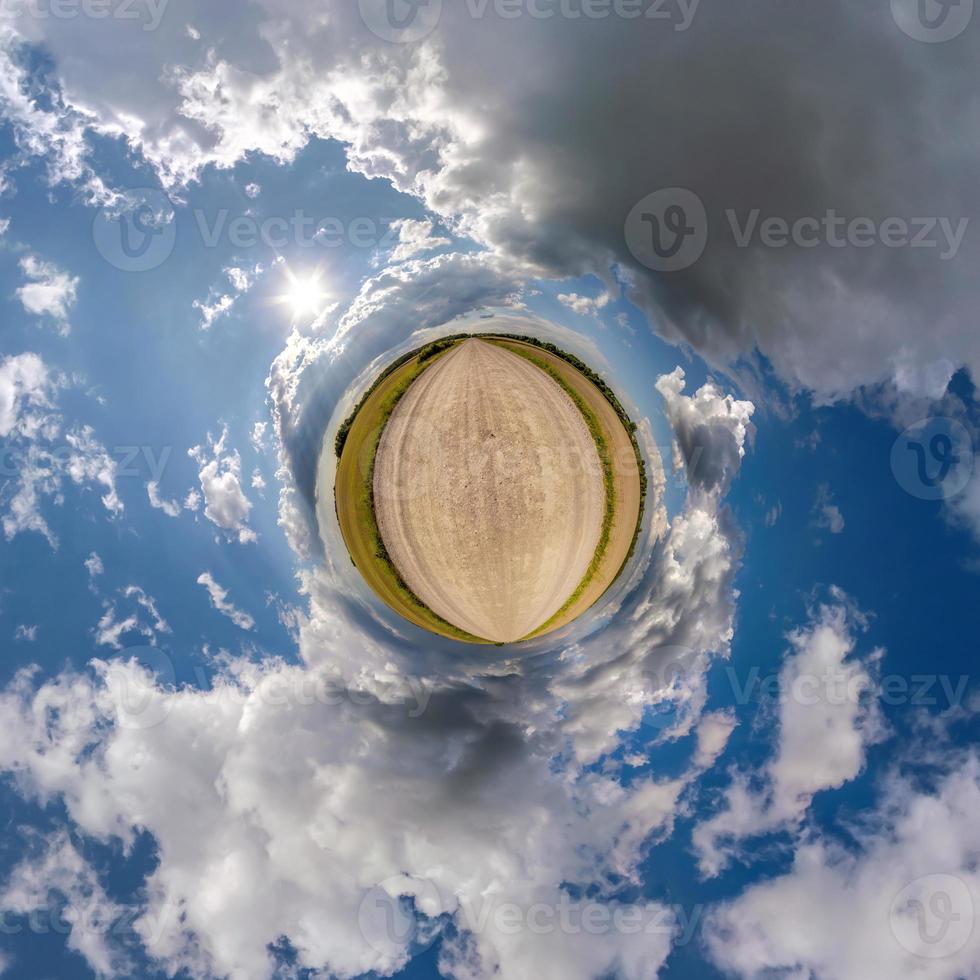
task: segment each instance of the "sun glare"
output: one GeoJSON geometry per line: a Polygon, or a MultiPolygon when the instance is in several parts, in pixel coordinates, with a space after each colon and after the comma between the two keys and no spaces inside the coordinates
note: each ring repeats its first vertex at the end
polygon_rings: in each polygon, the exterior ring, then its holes
{"type": "Polygon", "coordinates": [[[321,277],[319,273],[299,276],[286,269],[288,283],[286,291],[281,298],[295,317],[315,316],[321,312],[327,301],[329,294],[321,282],[321,277]]]}

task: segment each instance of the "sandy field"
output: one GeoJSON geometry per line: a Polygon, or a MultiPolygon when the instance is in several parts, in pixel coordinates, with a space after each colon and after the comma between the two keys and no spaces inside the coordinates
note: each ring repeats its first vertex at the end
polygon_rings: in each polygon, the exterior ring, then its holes
{"type": "Polygon", "coordinates": [[[342,455],[336,465],[334,499],[321,492],[329,483],[334,454],[332,445],[326,445],[321,458],[318,485],[318,511],[322,523],[333,519],[327,508],[333,509],[351,561],[374,593],[391,608],[412,623],[438,635],[473,643],[476,638],[447,622],[425,606],[402,585],[392,564],[378,556],[379,536],[369,483],[379,440],[387,420],[386,407],[397,392],[443,358],[444,354],[437,354],[422,366],[415,356],[381,380],[360,406],[350,428],[342,455]]]}
{"type": "Polygon", "coordinates": [[[496,340],[502,346],[518,350],[522,349],[559,372],[565,380],[585,401],[598,418],[605,434],[612,458],[615,499],[614,520],[604,557],[597,571],[575,602],[548,626],[544,632],[552,632],[570,623],[594,605],[618,577],[631,547],[641,514],[641,492],[640,471],[630,436],[604,394],[564,359],[552,353],[518,341],[496,340]]]}
{"type": "Polygon", "coordinates": [[[558,611],[580,583],[596,551],[605,508],[605,490],[595,443],[578,408],[553,379],[517,354],[472,338],[450,352],[423,374],[399,402],[383,434],[376,459],[374,478],[375,515],[386,549],[408,586],[429,608],[461,629],[493,642],[514,642],[534,631],[558,611]]]}

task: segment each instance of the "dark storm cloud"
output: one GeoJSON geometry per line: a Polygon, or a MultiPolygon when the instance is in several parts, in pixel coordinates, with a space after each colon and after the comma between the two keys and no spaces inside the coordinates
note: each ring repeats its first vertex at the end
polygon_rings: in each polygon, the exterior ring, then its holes
{"type": "MultiPolygon", "coordinates": [[[[628,19],[617,13],[628,4],[588,4],[606,10],[597,19],[576,3],[444,2],[438,22],[423,39],[403,44],[379,40],[376,24],[352,3],[314,17],[301,0],[264,0],[211,47],[190,45],[179,21],[209,23],[191,1],[162,27],[139,85],[122,85],[113,70],[90,72],[109,36],[81,22],[69,40],[61,24],[30,24],[58,62],[67,100],[94,110],[94,124],[126,132],[167,181],[178,186],[209,163],[228,167],[253,149],[287,160],[313,135],[343,141],[353,170],[390,180],[493,253],[491,264],[500,277],[563,277],[592,271],[612,286],[617,276],[660,334],[689,344],[718,366],[760,348],[784,379],[826,398],[849,397],[859,386],[887,381],[902,395],[938,397],[955,368],[980,364],[975,318],[980,231],[973,227],[979,115],[975,71],[980,22],[950,22],[960,33],[940,43],[892,11],[915,13],[913,0],[874,3],[701,0],[685,17],[628,19]],[[705,240],[698,260],[664,273],[644,265],[662,210],[640,208],[628,237],[626,217],[651,194],[674,188],[687,189],[703,204],[704,218],[689,212],[686,222],[705,240]]],[[[488,266],[469,269],[479,284],[488,266]]]]}
{"type": "Polygon", "coordinates": [[[449,169],[438,186],[471,205],[510,172],[509,190],[528,208],[506,208],[478,218],[482,235],[497,247],[560,275],[605,268],[608,259],[625,264],[631,292],[660,331],[719,361],[759,345],[785,377],[832,397],[865,382],[895,378],[914,389],[931,381],[915,374],[938,361],[977,366],[980,347],[973,328],[978,240],[970,227],[956,247],[963,220],[974,218],[977,110],[974,64],[980,28],[940,46],[918,43],[899,30],[886,3],[704,3],[687,32],[656,21],[468,18],[460,4],[443,14],[444,51],[454,104],[475,107],[487,128],[484,153],[496,164],[491,176],[479,167],[449,169]],[[657,273],[635,261],[624,238],[624,220],[636,203],[654,191],[686,187],[704,202],[708,240],[702,257],[684,270],[657,273]],[[766,218],[806,222],[784,247],[761,229],[766,218]]]}

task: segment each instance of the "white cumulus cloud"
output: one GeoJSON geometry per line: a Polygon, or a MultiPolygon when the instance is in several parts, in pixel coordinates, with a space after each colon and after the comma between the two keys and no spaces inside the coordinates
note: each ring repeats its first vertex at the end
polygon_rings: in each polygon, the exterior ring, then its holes
{"type": "Polygon", "coordinates": [[[180,515],[182,508],[178,502],[165,499],[160,496],[159,485],[158,481],[149,481],[146,486],[149,502],[152,508],[161,510],[169,517],[175,518],[180,515]]]}
{"type": "Polygon", "coordinates": [[[883,651],[876,650],[863,657],[853,656],[856,645],[855,632],[862,627],[862,620],[839,590],[832,590],[832,602],[815,610],[808,626],[789,633],[789,651],[779,675],[778,730],[775,752],[759,773],[734,768],[716,814],[698,824],[692,836],[703,875],[717,876],[742,849],[743,840],[782,829],[796,830],[817,792],[838,787],[855,778],[864,767],[868,747],[883,737],[885,731],[875,696],[875,669],[883,651]]]}
{"type": "Polygon", "coordinates": [[[820,977],[829,980],[958,980],[976,977],[980,954],[980,932],[975,925],[980,903],[980,874],[975,857],[980,850],[980,826],[974,816],[980,804],[980,761],[974,752],[950,753],[934,791],[894,773],[888,781],[882,798],[855,829],[855,846],[844,846],[840,841],[817,831],[797,844],[789,871],[748,887],[741,895],[710,911],[705,923],[705,939],[710,956],[726,974],[751,980],[774,976],[820,977]]]}
{"type": "Polygon", "coordinates": [[[17,289],[17,296],[26,311],[36,316],[52,318],[62,335],[70,332],[69,316],[76,302],[79,279],[66,273],[50,262],[45,262],[32,254],[20,260],[20,268],[27,282],[17,289]]]}
{"type": "MultiPolygon", "coordinates": [[[[630,980],[654,978],[687,926],[672,905],[635,895],[650,842],[668,838],[694,780],[722,750],[732,722],[725,712],[703,715],[703,674],[713,655],[726,655],[733,624],[738,545],[720,514],[722,493],[701,489],[668,529],[661,505],[663,474],[654,464],[650,474],[653,533],[659,544],[631,574],[633,588],[614,599],[621,611],[608,630],[543,654],[536,670],[523,672],[509,655],[430,648],[410,650],[387,629],[370,629],[327,567],[302,572],[309,614],[292,620],[299,637],[299,664],[222,657],[210,690],[164,687],[135,662],[93,665],[94,673],[60,675],[43,682],[25,671],[0,697],[0,770],[17,770],[21,791],[41,800],[63,800],[74,833],[128,843],[138,831],[153,834],[159,861],[146,883],[136,930],[148,955],[172,971],[271,978],[276,968],[268,947],[287,936],[301,966],[344,976],[398,971],[420,945],[441,934],[440,970],[459,980],[493,974],[504,980],[586,980],[614,974],[630,980]],[[640,774],[625,782],[611,755],[643,718],[645,706],[676,699],[681,722],[671,737],[689,739],[690,763],[670,778],[640,774]],[[159,723],[134,725],[128,715],[133,685],[144,691],[159,723]],[[414,927],[393,936],[385,923],[415,900],[414,927]],[[573,931],[561,928],[562,917],[597,925],[573,931]],[[172,772],[188,805],[174,806],[172,772]],[[668,668],[681,650],[683,673],[668,668]]],[[[218,606],[230,607],[225,590],[206,572],[198,579],[218,606]]],[[[731,430],[727,404],[719,399],[717,413],[702,422],[731,430]]],[[[200,454],[205,461],[225,454],[223,439],[200,454]]]]}
{"type": "MultiPolygon", "coordinates": [[[[200,465],[199,479],[203,496],[205,516],[214,524],[243,544],[256,541],[258,536],[248,525],[248,518],[253,505],[243,492],[241,482],[241,460],[237,451],[227,449],[228,430],[225,426],[219,439],[215,441],[209,433],[207,446],[199,445],[189,450],[187,454],[200,465]]],[[[192,501],[189,497],[184,505],[193,510],[192,501]]]]}
{"type": "Polygon", "coordinates": [[[212,607],[229,619],[242,630],[251,631],[256,627],[253,617],[239,609],[228,599],[228,591],[218,583],[210,572],[205,572],[198,577],[197,583],[205,587],[208,593],[212,607]]]}

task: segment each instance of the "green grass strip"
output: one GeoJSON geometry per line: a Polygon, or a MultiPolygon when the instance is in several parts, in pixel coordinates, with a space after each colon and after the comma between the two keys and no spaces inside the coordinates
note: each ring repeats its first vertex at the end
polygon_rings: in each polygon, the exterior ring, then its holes
{"type": "MultiPolygon", "coordinates": [[[[435,632],[470,643],[488,644],[486,640],[468,633],[445,620],[430,608],[415,594],[404,580],[387,551],[378,527],[374,504],[374,476],[378,449],[385,429],[399,402],[422,373],[455,344],[442,341],[413,352],[411,356],[417,358],[416,364],[378,406],[378,424],[373,426],[368,445],[370,460],[359,486],[356,510],[358,530],[368,545],[379,573],[386,581],[387,587],[398,600],[412,608],[418,617],[428,622],[435,632]]],[[[389,368],[371,388],[350,418],[351,424],[382,381],[394,372],[389,368]]],[[[356,452],[359,447],[345,445],[351,425],[346,425],[341,453],[346,448],[356,452]]],[[[394,369],[403,366],[412,358],[399,358],[394,369]]]]}
{"type": "MultiPolygon", "coordinates": [[[[593,437],[602,468],[606,497],[606,506],[600,538],[595,554],[580,584],[562,607],[543,625],[523,639],[530,639],[545,632],[579,600],[600,568],[609,544],[615,509],[615,485],[609,447],[599,419],[585,401],[553,366],[528,352],[509,345],[507,341],[527,344],[559,357],[595,385],[613,408],[626,430],[632,444],[638,467],[640,482],[639,514],[629,550],[613,581],[624,569],[634,554],[642,527],[648,487],[646,468],[636,435],[637,427],[605,380],[577,357],[550,343],[525,335],[498,333],[462,333],[449,336],[404,354],[382,371],[340,427],[334,442],[338,460],[347,448],[356,452],[359,447],[347,447],[347,441],[353,424],[382,383],[396,371],[414,359],[416,363],[379,407],[379,423],[370,437],[370,460],[366,479],[360,484],[356,509],[357,523],[371,549],[376,569],[395,599],[412,609],[417,617],[428,622],[436,633],[471,643],[488,644],[486,640],[471,635],[443,619],[420,600],[405,582],[388,554],[378,528],[374,508],[373,479],[377,452],[384,429],[400,400],[423,371],[461,341],[470,337],[495,343],[533,363],[556,381],[578,407],[593,437]]],[[[393,605],[384,594],[378,593],[388,605],[393,605]]]]}

